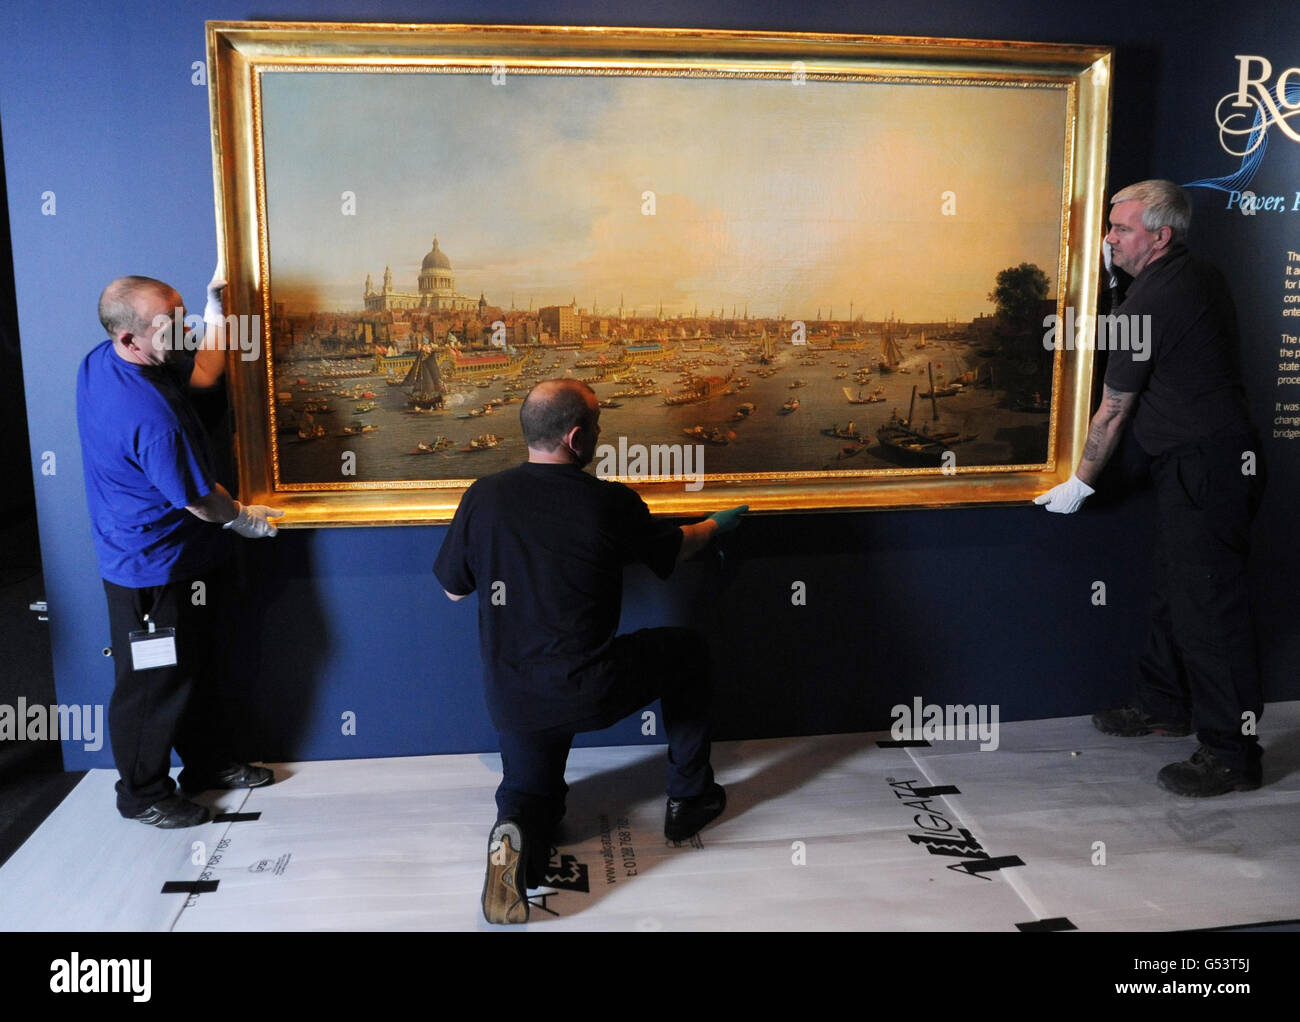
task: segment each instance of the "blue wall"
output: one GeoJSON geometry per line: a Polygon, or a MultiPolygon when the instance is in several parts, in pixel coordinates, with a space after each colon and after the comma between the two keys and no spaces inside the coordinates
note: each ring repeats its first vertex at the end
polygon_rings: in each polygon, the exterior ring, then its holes
{"type": "MultiPolygon", "coordinates": [[[[94,305],[105,282],[127,271],[166,278],[197,308],[215,253],[206,89],[191,85],[191,61],[204,59],[204,19],[274,19],[669,25],[980,37],[1105,44],[1117,47],[1111,177],[1116,186],[1151,175],[1189,180],[1232,172],[1238,163],[1219,149],[1213,106],[1236,85],[1236,53],[1266,55],[1277,73],[1300,62],[1300,10],[1292,3],[1133,4],[1130,0],[1100,0],[1049,13],[1037,2],[890,0],[853,9],[838,3],[450,3],[181,3],[58,4],[4,14],[0,43],[0,104],[31,440],[59,700],[107,703],[112,681],[106,613],[86,516],[73,398],[74,370],[101,334],[94,305]],[[57,215],[40,213],[45,191],[56,193],[57,215]],[[44,452],[54,453],[55,473],[42,474],[44,452]]],[[[1116,483],[1078,515],[1064,519],[1031,507],[749,519],[724,549],[683,567],[669,584],[629,572],[624,627],[693,621],[708,631],[720,666],[718,712],[721,738],[886,728],[889,707],[919,695],[929,701],[998,702],[1003,720],[1084,713],[1126,694],[1143,633],[1151,525],[1150,495],[1116,483]],[[1107,606],[1089,603],[1094,579],[1108,583],[1107,606]],[[808,606],[790,606],[790,585],[807,583],[808,606]]],[[[246,754],[270,759],[398,755],[496,748],[479,692],[475,606],[446,602],[429,572],[442,528],[284,531],[276,541],[242,545],[241,666],[235,681],[250,725],[243,730],[246,754]],[[357,735],[340,734],[340,713],[357,713],[357,735]]],[[[1246,217],[1226,210],[1220,193],[1200,192],[1192,242],[1228,271],[1241,309],[1248,389],[1258,424],[1271,436],[1285,251],[1300,242],[1300,213],[1246,217]]],[[[1254,559],[1268,699],[1300,698],[1294,579],[1299,568],[1289,511],[1297,505],[1297,441],[1265,442],[1271,477],[1254,559]]],[[[1275,129],[1253,190],[1292,195],[1300,186],[1300,146],[1275,129]]],[[[107,749],[92,755],[70,742],[64,749],[69,768],[110,765],[107,749]]],[[[587,743],[652,741],[630,720],[587,743]]]]}

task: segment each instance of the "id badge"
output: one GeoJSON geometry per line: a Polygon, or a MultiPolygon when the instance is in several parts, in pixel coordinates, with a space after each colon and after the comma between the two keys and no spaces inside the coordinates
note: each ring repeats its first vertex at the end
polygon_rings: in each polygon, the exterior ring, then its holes
{"type": "Polygon", "coordinates": [[[175,628],[156,628],[155,624],[146,616],[147,630],[128,632],[131,651],[133,671],[141,671],[177,665],[175,637],[176,632],[175,628]]]}

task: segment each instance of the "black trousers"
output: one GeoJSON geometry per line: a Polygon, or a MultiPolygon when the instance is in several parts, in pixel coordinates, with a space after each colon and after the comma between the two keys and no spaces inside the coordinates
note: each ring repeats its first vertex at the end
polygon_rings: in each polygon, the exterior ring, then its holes
{"type": "Polygon", "coordinates": [[[1211,747],[1223,764],[1241,770],[1258,762],[1260,751],[1255,735],[1243,733],[1244,714],[1263,715],[1263,701],[1247,575],[1250,529],[1262,491],[1262,475],[1243,472],[1245,451],[1259,457],[1259,446],[1248,436],[1192,443],[1156,458],[1151,465],[1159,516],[1150,632],[1139,665],[1138,706],[1164,720],[1191,722],[1201,743],[1211,747]]]}
{"type": "Polygon", "coordinates": [[[115,764],[120,775],[116,786],[118,811],[128,818],[174,792],[176,787],[169,775],[173,747],[184,765],[180,778],[182,787],[199,786],[217,769],[232,762],[226,744],[227,729],[220,693],[224,682],[230,572],[226,565],[197,577],[146,588],[121,587],[105,580],[115,672],[115,685],[109,708],[109,730],[115,764]],[[177,665],[134,671],[128,633],[147,629],[146,614],[156,627],[176,629],[177,665]],[[203,582],[202,602],[196,602],[195,582],[203,582]]]}
{"type": "Polygon", "coordinates": [[[612,653],[616,666],[616,680],[601,711],[596,717],[567,726],[539,732],[499,732],[504,777],[496,793],[498,818],[514,817],[522,823],[534,848],[544,850],[553,840],[556,827],[564,815],[568,787],[563,778],[568,755],[575,733],[603,729],[660,698],[668,744],[666,789],[669,796],[680,798],[703,794],[713,782],[709,714],[712,692],[710,660],[707,645],[699,633],[685,628],[646,629],[615,637],[612,653]]]}

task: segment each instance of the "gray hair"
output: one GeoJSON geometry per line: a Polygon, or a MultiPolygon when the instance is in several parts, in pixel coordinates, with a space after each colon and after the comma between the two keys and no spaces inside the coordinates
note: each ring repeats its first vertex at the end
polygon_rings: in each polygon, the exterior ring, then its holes
{"type": "Polygon", "coordinates": [[[1167,225],[1171,230],[1171,241],[1178,242],[1184,240],[1191,218],[1191,202],[1185,190],[1173,182],[1165,179],[1152,179],[1133,184],[1122,189],[1111,198],[1111,205],[1127,201],[1138,201],[1143,205],[1142,222],[1147,231],[1154,232],[1167,225]]]}
{"type": "Polygon", "coordinates": [[[165,294],[173,290],[169,285],[154,278],[135,275],[129,275],[114,280],[104,290],[99,299],[98,314],[101,323],[110,336],[115,338],[119,330],[126,330],[134,334],[144,334],[150,325],[142,321],[136,306],[136,298],[143,292],[150,290],[165,294]]]}

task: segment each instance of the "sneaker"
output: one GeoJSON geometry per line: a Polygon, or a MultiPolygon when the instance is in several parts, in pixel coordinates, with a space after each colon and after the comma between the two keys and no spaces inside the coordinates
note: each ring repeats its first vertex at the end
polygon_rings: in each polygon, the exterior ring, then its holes
{"type": "Polygon", "coordinates": [[[136,821],[163,829],[177,829],[201,825],[211,821],[211,812],[207,807],[195,803],[176,794],[172,794],[133,816],[136,821]]]}
{"type": "Polygon", "coordinates": [[[1219,795],[1234,791],[1247,791],[1259,789],[1262,783],[1262,768],[1258,762],[1244,771],[1220,764],[1213,750],[1202,744],[1188,761],[1170,764],[1158,771],[1157,782],[1162,788],[1175,794],[1192,797],[1205,797],[1219,795]]]}
{"type": "Polygon", "coordinates": [[[724,811],[726,803],[725,791],[721,785],[714,783],[702,795],[686,798],[668,798],[667,802],[664,829],[665,836],[668,840],[678,842],[688,840],[724,811]]]}
{"type": "Polygon", "coordinates": [[[523,830],[517,820],[505,819],[497,822],[491,831],[482,901],[482,906],[485,919],[492,924],[526,923],[529,916],[529,904],[526,893],[525,876],[528,859],[523,830]]]}
{"type": "Polygon", "coordinates": [[[1135,737],[1153,733],[1169,737],[1185,737],[1192,733],[1192,727],[1187,723],[1161,721],[1138,708],[1129,706],[1103,711],[1093,715],[1092,722],[1097,729],[1105,734],[1122,737],[1135,737]]]}
{"type": "Polygon", "coordinates": [[[234,763],[196,782],[188,777],[183,779],[182,790],[191,794],[209,790],[226,790],[256,788],[269,785],[274,782],[274,774],[269,768],[247,764],[234,763]]]}

